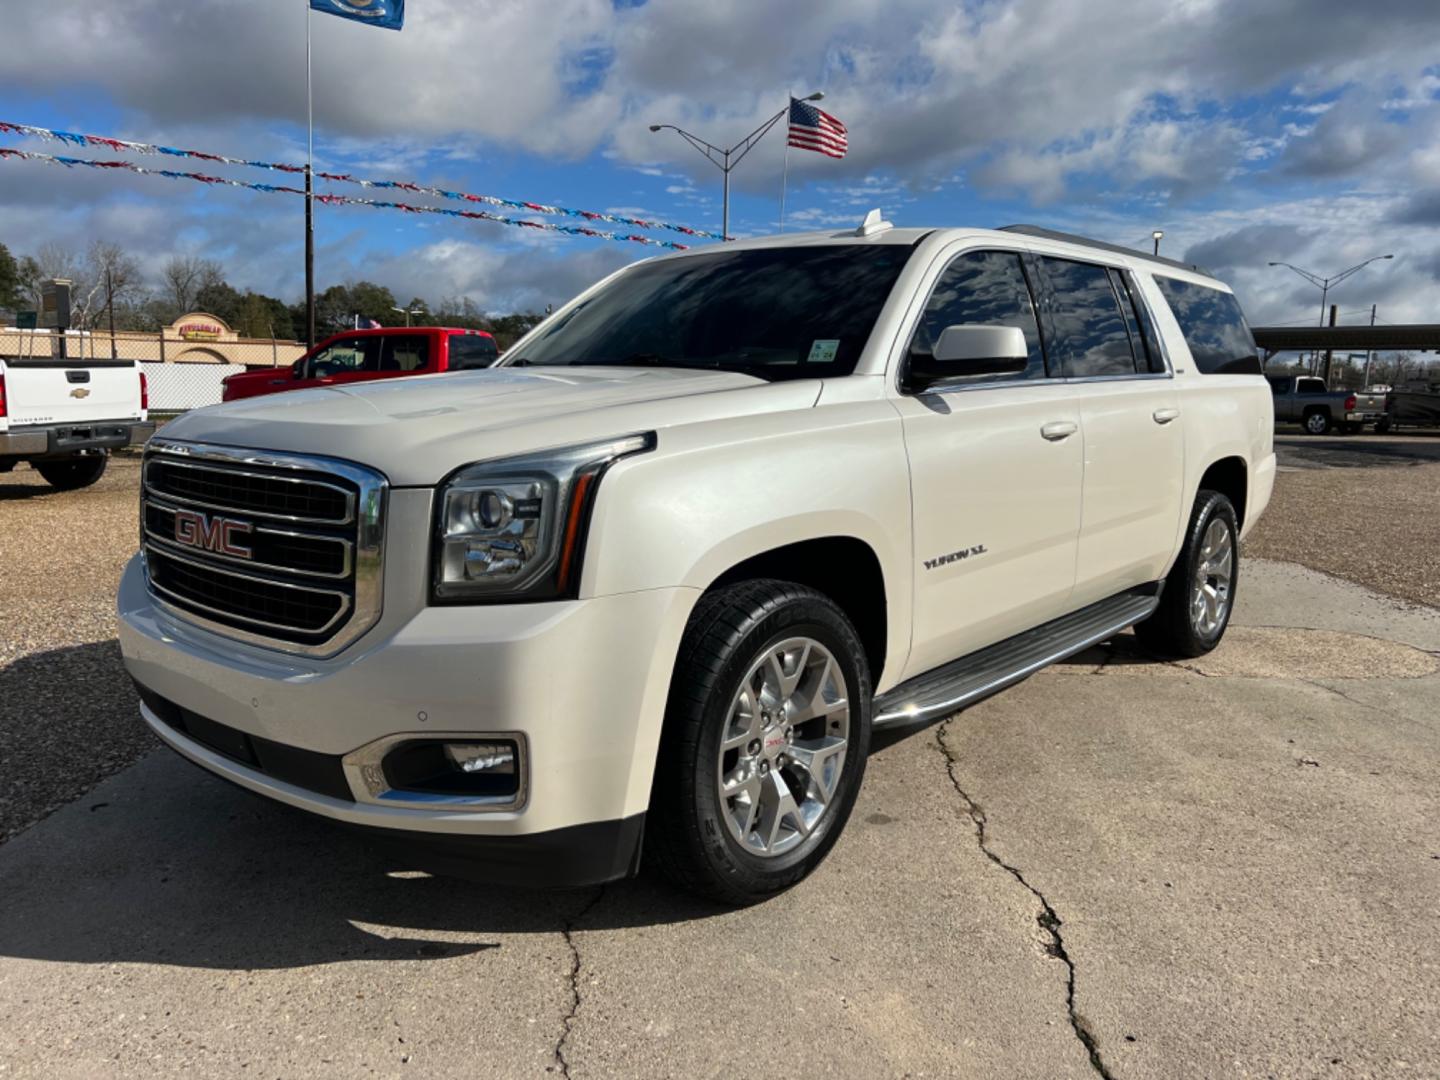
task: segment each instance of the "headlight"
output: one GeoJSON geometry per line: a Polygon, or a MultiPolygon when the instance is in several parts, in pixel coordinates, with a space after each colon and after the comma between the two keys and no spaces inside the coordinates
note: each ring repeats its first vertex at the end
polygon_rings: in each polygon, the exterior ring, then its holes
{"type": "Polygon", "coordinates": [[[439,489],[432,594],[435,603],[549,599],[576,594],[590,509],[602,474],[617,459],[654,448],[653,432],[470,465],[451,476],[439,489]]]}

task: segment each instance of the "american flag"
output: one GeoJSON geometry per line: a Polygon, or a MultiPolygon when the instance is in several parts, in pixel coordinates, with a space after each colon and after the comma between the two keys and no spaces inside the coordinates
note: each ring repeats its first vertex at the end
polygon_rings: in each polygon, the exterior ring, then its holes
{"type": "Polygon", "coordinates": [[[844,158],[848,144],[846,127],[840,120],[804,101],[792,99],[789,113],[788,146],[818,152],[834,158],[844,158]]]}

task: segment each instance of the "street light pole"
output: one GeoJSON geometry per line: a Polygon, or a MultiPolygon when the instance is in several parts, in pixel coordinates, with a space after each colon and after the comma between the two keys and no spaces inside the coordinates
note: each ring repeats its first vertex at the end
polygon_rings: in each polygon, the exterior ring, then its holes
{"type": "Polygon", "coordinates": [[[411,327],[411,316],[423,314],[424,308],[408,309],[397,306],[392,306],[392,310],[405,314],[406,320],[405,324],[407,329],[411,327]]]}
{"type": "MultiPolygon", "coordinates": [[[[1271,261],[1267,264],[1272,267],[1283,266],[1291,269],[1313,285],[1322,289],[1322,295],[1318,325],[1323,326],[1325,322],[1326,308],[1329,288],[1336,286],[1363,268],[1376,261],[1394,259],[1393,253],[1372,257],[1334,275],[1324,277],[1285,261],[1271,261]]],[[[1314,354],[1318,358],[1318,349],[1314,354]]]]}
{"type": "MultiPolygon", "coordinates": [[[[649,131],[673,130],[722,171],[722,235],[729,240],[729,207],[730,173],[744,157],[777,122],[789,113],[789,104],[785,108],[776,113],[738,142],[729,148],[722,148],[710,143],[675,125],[669,124],[650,124],[649,131]]],[[[823,92],[815,92],[800,100],[817,101],[823,98],[823,92]]]]}

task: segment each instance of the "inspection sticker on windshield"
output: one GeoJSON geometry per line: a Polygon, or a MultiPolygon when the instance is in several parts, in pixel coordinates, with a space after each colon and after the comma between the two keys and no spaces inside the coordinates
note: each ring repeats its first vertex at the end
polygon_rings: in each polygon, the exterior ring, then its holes
{"type": "Polygon", "coordinates": [[[817,339],[813,341],[811,349],[808,355],[807,362],[814,363],[828,363],[834,361],[837,354],[840,342],[838,339],[817,339]]]}

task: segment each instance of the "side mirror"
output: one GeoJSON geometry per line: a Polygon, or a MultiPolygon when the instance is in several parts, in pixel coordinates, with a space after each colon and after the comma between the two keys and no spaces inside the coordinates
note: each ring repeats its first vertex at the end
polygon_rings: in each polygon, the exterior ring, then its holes
{"type": "Polygon", "coordinates": [[[303,358],[294,362],[291,366],[291,377],[297,380],[302,378],[305,360],[303,358]]]}
{"type": "Polygon", "coordinates": [[[930,354],[914,354],[910,355],[906,378],[907,388],[913,392],[920,392],[936,384],[986,375],[1023,373],[1028,365],[1029,351],[1023,332],[1019,327],[963,324],[949,326],[941,333],[930,354]]]}

